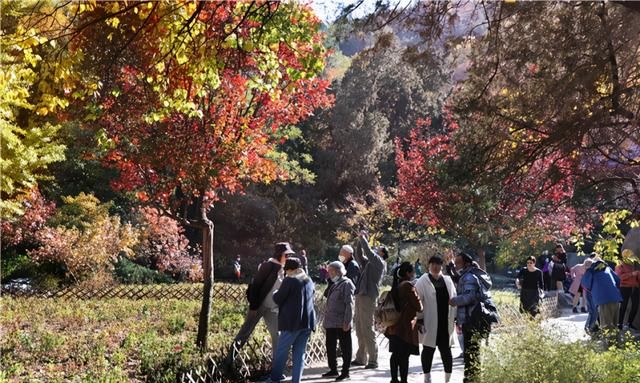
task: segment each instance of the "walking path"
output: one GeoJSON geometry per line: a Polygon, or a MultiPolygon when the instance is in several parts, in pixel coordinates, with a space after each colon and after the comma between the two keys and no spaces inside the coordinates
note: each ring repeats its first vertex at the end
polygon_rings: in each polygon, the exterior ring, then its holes
{"type": "MultiPolygon", "coordinates": [[[[362,367],[352,367],[350,373],[349,383],[389,383],[391,379],[389,370],[390,362],[389,363],[390,354],[388,351],[388,344],[385,336],[379,335],[378,338],[379,354],[378,363],[378,369],[365,369],[362,367]]],[[[322,378],[321,374],[327,372],[328,368],[325,362],[304,370],[303,382],[318,383],[326,383],[333,382],[335,378],[322,378]]],[[[464,364],[462,358],[454,358],[462,353],[460,349],[457,345],[451,350],[454,357],[451,383],[462,383],[464,364]]],[[[419,354],[410,356],[409,374],[408,381],[416,383],[423,382],[423,377],[421,364],[419,354]]],[[[438,351],[436,349],[432,369],[432,381],[435,383],[444,382],[444,371],[442,362],[438,351]]],[[[354,334],[353,338],[354,352],[357,350],[357,340],[354,334]]],[[[339,365],[342,358],[338,358],[339,365]]]]}
{"type": "MultiPolygon", "coordinates": [[[[390,355],[385,337],[381,335],[378,337],[379,353],[379,368],[374,370],[368,370],[361,367],[351,367],[349,383],[390,383],[389,361],[390,355]]],[[[572,342],[589,338],[583,330],[587,314],[575,314],[568,310],[563,310],[560,317],[546,320],[541,324],[543,328],[555,330],[565,335],[564,342],[572,342]]],[[[316,383],[326,383],[333,382],[334,378],[322,378],[321,374],[328,371],[327,364],[324,362],[304,370],[303,382],[316,383]]],[[[464,364],[462,358],[454,358],[462,353],[457,344],[452,351],[454,356],[453,371],[451,383],[462,383],[464,364]]],[[[419,356],[413,354],[410,359],[409,382],[416,383],[423,382],[423,375],[419,356]]],[[[443,365],[438,351],[435,352],[432,372],[432,382],[437,383],[444,382],[444,374],[443,365]]],[[[357,339],[353,336],[354,352],[357,347],[357,339]]],[[[339,365],[342,359],[338,358],[339,365]]]]}

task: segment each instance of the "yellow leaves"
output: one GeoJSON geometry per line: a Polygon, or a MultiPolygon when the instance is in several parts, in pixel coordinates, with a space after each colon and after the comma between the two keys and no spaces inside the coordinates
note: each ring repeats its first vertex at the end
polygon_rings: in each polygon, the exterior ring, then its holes
{"type": "Polygon", "coordinates": [[[78,12],[81,13],[88,11],[91,11],[95,9],[97,5],[96,0],[90,0],[86,1],[82,0],[81,1],[78,7],[78,12]]]}
{"type": "Polygon", "coordinates": [[[181,65],[185,64],[188,60],[187,56],[183,53],[179,53],[181,54],[177,56],[176,59],[179,65],[181,65]]]}
{"type": "Polygon", "coordinates": [[[500,95],[505,96],[509,95],[509,90],[506,88],[502,88],[500,91],[500,95]]]}
{"type": "Polygon", "coordinates": [[[158,72],[164,72],[165,70],[165,66],[164,62],[160,62],[154,66],[158,72]]]}
{"type": "Polygon", "coordinates": [[[42,106],[36,110],[36,113],[41,116],[45,116],[47,115],[49,111],[47,107],[42,106]]]}
{"type": "Polygon", "coordinates": [[[109,25],[114,28],[118,28],[120,22],[119,18],[115,17],[112,17],[106,20],[107,25],[109,25]]]}
{"type": "Polygon", "coordinates": [[[606,96],[611,94],[613,90],[613,84],[605,78],[600,78],[600,79],[596,81],[595,86],[596,84],[596,91],[601,95],[606,96]]]}

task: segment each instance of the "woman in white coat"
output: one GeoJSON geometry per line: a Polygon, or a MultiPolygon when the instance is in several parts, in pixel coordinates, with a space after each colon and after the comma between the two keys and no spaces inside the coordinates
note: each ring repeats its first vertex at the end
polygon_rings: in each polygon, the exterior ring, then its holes
{"type": "Polygon", "coordinates": [[[425,383],[431,383],[431,368],[436,347],[438,348],[443,362],[445,373],[445,382],[449,382],[451,378],[453,360],[451,350],[454,343],[454,331],[455,307],[449,305],[449,299],[456,296],[456,289],[451,278],[442,273],[443,260],[438,256],[432,256],[428,262],[428,272],[420,277],[415,286],[418,295],[422,302],[424,309],[423,313],[418,313],[418,319],[423,318],[422,330],[419,334],[423,347],[421,359],[425,383]]]}

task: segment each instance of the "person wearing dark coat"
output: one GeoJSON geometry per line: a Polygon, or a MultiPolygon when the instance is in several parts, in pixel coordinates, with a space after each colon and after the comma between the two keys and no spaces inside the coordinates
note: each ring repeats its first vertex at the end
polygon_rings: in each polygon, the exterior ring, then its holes
{"type": "Polygon", "coordinates": [[[415,271],[411,262],[404,262],[400,264],[395,273],[391,293],[396,308],[400,313],[400,318],[394,325],[387,327],[384,334],[389,340],[389,350],[391,354],[390,362],[392,383],[408,383],[408,371],[410,355],[419,355],[419,344],[417,320],[417,314],[423,310],[422,304],[418,296],[413,283],[415,279],[415,271]]]}
{"type": "Polygon", "coordinates": [[[290,350],[292,350],[292,361],[293,365],[291,383],[299,383],[303,374],[306,345],[310,336],[316,325],[316,318],[314,306],[314,297],[315,289],[313,281],[304,271],[299,258],[291,257],[285,263],[284,268],[286,275],[280,287],[273,295],[273,299],[279,307],[278,320],[278,328],[280,335],[270,377],[270,382],[281,382],[285,366],[288,359],[290,350]]]}
{"type": "Polygon", "coordinates": [[[232,368],[232,364],[236,354],[246,343],[251,336],[261,317],[264,321],[271,336],[273,354],[277,346],[279,336],[277,327],[278,307],[272,297],[273,292],[279,288],[284,276],[282,268],[288,255],[294,254],[289,243],[285,242],[275,244],[274,255],[259,266],[258,271],[249,285],[247,291],[247,297],[249,304],[249,309],[246,315],[244,322],[235,338],[225,361],[225,368],[232,368]]]}

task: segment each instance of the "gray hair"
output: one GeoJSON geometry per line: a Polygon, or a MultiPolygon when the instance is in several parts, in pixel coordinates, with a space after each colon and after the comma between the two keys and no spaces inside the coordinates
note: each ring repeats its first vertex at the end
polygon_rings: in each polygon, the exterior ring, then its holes
{"type": "Polygon", "coordinates": [[[339,261],[335,261],[333,262],[332,262],[328,265],[329,267],[334,269],[340,276],[342,276],[346,275],[346,269],[343,263],[339,261]]]}

